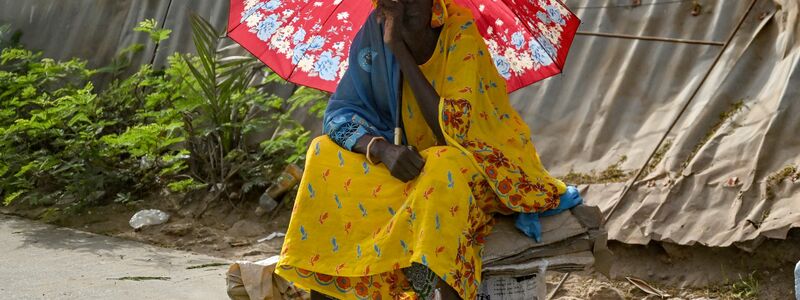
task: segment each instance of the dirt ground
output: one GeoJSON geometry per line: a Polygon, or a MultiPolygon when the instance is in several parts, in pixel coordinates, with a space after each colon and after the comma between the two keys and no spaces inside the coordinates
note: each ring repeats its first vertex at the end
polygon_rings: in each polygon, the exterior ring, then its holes
{"type": "MultiPolygon", "coordinates": [[[[787,240],[772,240],[764,242],[752,254],[736,248],[715,248],[654,243],[644,246],[612,242],[608,245],[614,253],[615,260],[610,279],[593,272],[571,273],[556,291],[552,299],[662,299],[646,293],[629,282],[626,277],[640,279],[670,296],[665,299],[794,299],[793,284],[793,266],[800,258],[800,231],[794,229],[787,240]]],[[[226,202],[209,208],[197,219],[198,213],[205,210],[199,204],[179,205],[176,199],[163,198],[130,204],[114,204],[86,209],[77,214],[67,215],[52,214],[52,210],[22,206],[0,207],[0,213],[12,214],[90,232],[145,242],[164,247],[195,252],[233,260],[258,260],[278,254],[283,240],[279,237],[258,242],[273,232],[285,232],[291,215],[287,204],[274,213],[259,217],[254,214],[255,203],[234,204],[226,202]],[[166,224],[147,227],[135,232],[128,224],[128,220],[139,209],[161,208],[172,216],[166,224]]],[[[552,292],[565,274],[553,273],[547,276],[548,290],[552,292]]]]}

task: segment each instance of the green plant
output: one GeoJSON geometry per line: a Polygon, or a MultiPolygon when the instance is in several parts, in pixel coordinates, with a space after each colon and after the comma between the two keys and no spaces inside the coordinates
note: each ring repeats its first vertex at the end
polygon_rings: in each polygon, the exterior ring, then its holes
{"type": "Polygon", "coordinates": [[[310,105],[313,112],[319,113],[324,94],[310,89],[301,88],[287,100],[267,91],[256,89],[255,85],[266,86],[286,83],[275,74],[264,70],[263,64],[253,57],[233,56],[223,56],[225,49],[218,47],[222,32],[214,29],[208,22],[197,16],[192,16],[193,38],[198,56],[183,55],[183,59],[191,74],[192,83],[185,99],[180,102],[180,109],[187,112],[184,117],[187,148],[191,155],[191,173],[197,180],[215,188],[216,196],[247,193],[252,187],[266,185],[266,175],[263,170],[272,170],[271,166],[299,161],[307,145],[309,134],[300,124],[290,118],[290,114],[299,107],[310,105]],[[266,128],[269,124],[278,124],[273,137],[255,147],[247,142],[246,137],[258,129],[266,128]],[[289,157],[279,162],[273,158],[285,156],[289,157]],[[272,115],[264,115],[263,111],[270,111],[272,115]],[[263,76],[259,83],[259,76],[263,76]]]}
{"type": "Polygon", "coordinates": [[[169,29],[159,28],[158,23],[155,19],[147,19],[142,21],[133,29],[134,31],[147,33],[152,42],[157,44],[169,38],[172,31],[169,29]]]}
{"type": "Polygon", "coordinates": [[[739,280],[731,285],[731,293],[735,298],[740,299],[757,299],[759,292],[759,283],[756,277],[754,272],[743,277],[744,276],[739,275],[739,280]]]}
{"type": "MultiPolygon", "coordinates": [[[[131,63],[132,57],[143,50],[145,49],[145,45],[140,43],[134,43],[119,52],[108,65],[97,70],[100,72],[112,74],[113,79],[120,76],[121,72],[130,67],[131,63]]],[[[169,39],[172,30],[168,29],[160,28],[157,21],[154,19],[147,19],[140,22],[133,30],[137,32],[146,33],[153,44],[154,42],[156,49],[162,41],[169,39]]],[[[149,67],[149,65],[144,66],[149,67]]]]}
{"type": "Polygon", "coordinates": [[[21,37],[21,32],[12,30],[11,26],[8,24],[2,24],[0,27],[0,50],[10,47],[14,47],[18,45],[21,37]]]}
{"type": "MultiPolygon", "coordinates": [[[[3,48],[0,54],[0,196],[4,205],[22,201],[34,205],[52,205],[50,217],[89,205],[112,201],[125,204],[145,199],[149,194],[167,189],[172,192],[183,193],[201,189],[211,189],[211,199],[236,198],[266,184],[287,163],[300,163],[311,134],[290,116],[301,108],[321,117],[327,95],[314,89],[298,88],[288,99],[271,92],[274,87],[289,84],[251,57],[226,55],[226,48],[217,48],[220,33],[199,17],[192,17],[194,39],[198,55],[171,54],[166,69],[154,70],[150,64],[143,65],[133,74],[124,78],[116,78],[130,63],[129,57],[141,49],[141,44],[125,48],[110,66],[91,70],[83,60],[56,61],[17,46],[3,48]],[[98,91],[90,80],[98,73],[114,73],[113,81],[98,91]],[[275,130],[269,139],[254,141],[255,132],[263,136],[269,130],[275,130]]],[[[137,30],[148,34],[153,42],[158,43],[169,37],[169,30],[159,29],[154,20],[141,22],[137,30]]]]}
{"type": "Polygon", "coordinates": [[[166,89],[157,84],[163,76],[153,72],[147,64],[127,79],[114,81],[105,91],[98,92],[88,80],[99,71],[86,68],[86,62],[78,59],[59,62],[18,47],[4,48],[0,57],[0,110],[0,190],[5,206],[21,199],[33,204],[71,203],[76,208],[119,194],[142,194],[157,186],[167,170],[181,171],[182,160],[177,158],[184,152],[170,148],[181,141],[175,126],[175,118],[157,118],[165,115],[166,103],[154,101],[145,101],[154,90],[166,89]]]}
{"type": "Polygon", "coordinates": [[[4,48],[0,57],[0,90],[4,91],[0,96],[0,170],[0,187],[4,194],[4,203],[8,204],[18,199],[33,196],[38,201],[52,201],[74,192],[90,197],[97,194],[90,183],[99,183],[103,180],[92,181],[98,167],[103,164],[95,156],[99,151],[96,133],[106,124],[96,119],[102,109],[96,105],[97,101],[93,85],[87,82],[94,71],[86,68],[86,62],[75,59],[64,62],[57,62],[51,59],[42,58],[41,54],[17,48],[4,48]],[[84,181],[84,185],[74,184],[72,190],[62,188],[70,180],[84,181]]]}

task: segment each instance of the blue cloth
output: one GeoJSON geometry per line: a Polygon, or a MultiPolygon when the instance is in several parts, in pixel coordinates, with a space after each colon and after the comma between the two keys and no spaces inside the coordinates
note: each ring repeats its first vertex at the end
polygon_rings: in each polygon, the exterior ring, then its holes
{"type": "Polygon", "coordinates": [[[541,242],[541,225],[539,221],[539,216],[543,217],[555,215],[572,208],[583,203],[583,200],[577,188],[573,186],[568,186],[566,192],[561,195],[559,205],[555,208],[539,213],[522,213],[518,214],[515,223],[516,227],[528,236],[534,238],[536,242],[541,242]]]}
{"type": "Polygon", "coordinates": [[[389,141],[393,140],[395,124],[399,117],[398,106],[398,93],[400,78],[400,71],[398,63],[388,47],[383,40],[383,27],[376,19],[374,11],[369,17],[354,39],[350,49],[348,67],[328,104],[323,121],[323,132],[331,137],[331,139],[344,148],[351,150],[358,139],[367,134],[382,136],[389,141]]]}

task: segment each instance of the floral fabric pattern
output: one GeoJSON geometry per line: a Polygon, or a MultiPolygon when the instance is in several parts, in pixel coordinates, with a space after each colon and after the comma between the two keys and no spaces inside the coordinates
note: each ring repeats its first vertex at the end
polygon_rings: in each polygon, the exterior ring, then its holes
{"type": "Polygon", "coordinates": [[[439,122],[448,145],[438,145],[408,84],[403,84],[403,125],[408,143],[419,149],[425,163],[420,176],[407,183],[394,179],[384,165],[370,165],[363,155],[349,151],[326,135],[315,139],[308,150],[304,173],[276,272],[299,288],[315,290],[339,299],[417,299],[402,271],[415,263],[424,265],[455,290],[464,299],[475,299],[481,278],[483,244],[493,225],[494,213],[539,212],[557,206],[567,186],[549,175],[540,162],[530,138],[530,130],[509,103],[505,80],[497,69],[469,11],[449,2],[446,8],[448,15],[432,58],[419,68],[440,95],[439,122]]]}
{"type": "MultiPolygon", "coordinates": [[[[255,55],[269,64],[272,69],[291,81],[332,92],[348,67],[348,54],[353,38],[372,10],[371,1],[363,0],[236,0],[231,7],[231,23],[228,30],[230,36],[240,42],[255,55]]],[[[448,17],[448,11],[443,7],[454,1],[471,10],[479,32],[484,38],[493,61],[500,75],[509,82],[507,86],[509,92],[531,83],[559,73],[580,21],[558,0],[511,0],[499,2],[494,0],[435,0],[432,21],[434,27],[442,26],[448,17]]]]}
{"type": "Polygon", "coordinates": [[[339,299],[416,299],[415,294],[402,271],[414,263],[428,267],[466,299],[474,299],[479,285],[481,264],[480,255],[485,237],[490,233],[496,198],[479,172],[473,168],[469,157],[454,147],[441,146],[424,149],[421,153],[427,162],[420,176],[407,184],[392,177],[383,165],[374,166],[367,163],[364,156],[343,149],[326,136],[314,140],[307,154],[307,163],[294,208],[277,273],[300,288],[313,289],[339,299]]]}

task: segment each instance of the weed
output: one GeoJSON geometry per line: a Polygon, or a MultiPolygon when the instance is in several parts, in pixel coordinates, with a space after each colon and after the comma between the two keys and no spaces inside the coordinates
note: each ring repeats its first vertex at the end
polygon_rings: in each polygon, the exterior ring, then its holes
{"type": "Polygon", "coordinates": [[[196,269],[212,267],[223,266],[228,266],[231,264],[227,263],[207,263],[205,264],[195,265],[187,267],[186,269],[196,269]]]}
{"type": "Polygon", "coordinates": [[[722,127],[729,120],[744,107],[744,103],[742,99],[736,102],[731,104],[728,109],[720,114],[718,120],[706,133],[702,139],[698,142],[685,160],[682,164],[680,170],[677,174],[683,174],[683,171],[688,167],[691,162],[699,152],[704,145],[707,144],[722,127]]]}
{"type": "Polygon", "coordinates": [[[739,280],[731,285],[731,294],[737,299],[757,299],[759,292],[759,283],[756,277],[755,278],[755,273],[752,273],[744,277],[739,274],[739,280]]]}
{"type": "Polygon", "coordinates": [[[655,152],[642,173],[642,177],[644,177],[651,173],[660,163],[663,159],[666,154],[672,146],[672,140],[666,140],[655,152]]]}
{"type": "Polygon", "coordinates": [[[627,160],[627,156],[623,155],[619,160],[599,173],[592,171],[588,173],[579,173],[572,171],[559,179],[570,184],[589,184],[612,183],[627,181],[635,175],[635,171],[626,171],[621,168],[621,165],[627,160]]]}
{"type": "Polygon", "coordinates": [[[775,190],[777,186],[787,179],[792,179],[799,175],[800,175],[796,166],[792,165],[789,165],[776,172],[768,176],[766,182],[766,194],[767,200],[771,200],[775,198],[775,190]]]}
{"type": "Polygon", "coordinates": [[[108,280],[127,281],[140,281],[159,280],[168,281],[172,279],[169,277],[147,276],[126,276],[124,277],[112,278],[108,278],[108,280]]]}

